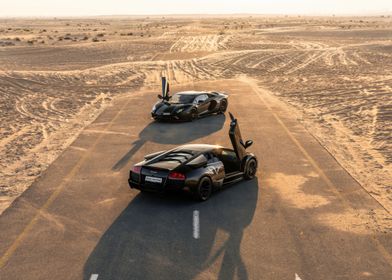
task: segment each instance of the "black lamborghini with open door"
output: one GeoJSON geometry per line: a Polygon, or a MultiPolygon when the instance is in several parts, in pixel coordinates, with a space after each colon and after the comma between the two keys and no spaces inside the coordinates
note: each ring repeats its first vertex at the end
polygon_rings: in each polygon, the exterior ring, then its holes
{"type": "Polygon", "coordinates": [[[169,84],[164,76],[162,78],[162,95],[158,95],[159,100],[153,107],[151,113],[154,120],[192,121],[200,117],[208,115],[224,113],[226,111],[228,104],[228,95],[219,92],[205,91],[187,91],[175,93],[173,96],[169,95],[169,84]]]}
{"type": "Polygon", "coordinates": [[[191,144],[180,146],[170,150],[157,152],[146,156],[143,161],[134,165],[130,172],[128,181],[130,187],[149,192],[164,192],[168,190],[188,190],[192,192],[198,200],[204,201],[209,198],[214,189],[218,189],[227,184],[237,182],[245,179],[249,180],[255,177],[258,164],[256,156],[245,150],[254,143],[250,140],[243,142],[237,120],[230,114],[231,119],[229,135],[233,148],[231,149],[216,145],[200,144],[191,144]]]}

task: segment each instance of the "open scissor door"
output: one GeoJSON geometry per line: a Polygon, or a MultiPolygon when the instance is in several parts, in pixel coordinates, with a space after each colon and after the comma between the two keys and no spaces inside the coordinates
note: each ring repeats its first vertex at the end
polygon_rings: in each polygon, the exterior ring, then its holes
{"type": "Polygon", "coordinates": [[[167,81],[166,77],[163,77],[161,78],[162,82],[162,99],[166,101],[169,101],[170,98],[169,93],[169,83],[167,81]]]}
{"type": "Polygon", "coordinates": [[[243,141],[241,135],[240,129],[238,123],[238,122],[231,113],[229,113],[231,120],[229,134],[230,139],[234,150],[237,156],[240,161],[246,156],[246,146],[243,141]]]}

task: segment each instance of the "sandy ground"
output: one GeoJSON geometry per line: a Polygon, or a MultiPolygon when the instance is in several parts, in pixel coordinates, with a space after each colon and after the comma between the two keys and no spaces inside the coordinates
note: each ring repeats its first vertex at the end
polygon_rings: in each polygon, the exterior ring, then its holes
{"type": "Polygon", "coordinates": [[[392,205],[392,19],[388,17],[351,18],[285,17],[243,17],[194,19],[190,18],[120,18],[30,20],[26,19],[4,19],[0,20],[0,187],[0,211],[4,210],[19,195],[23,192],[72,141],[85,126],[92,121],[115,96],[144,87],[158,87],[160,76],[167,75],[173,86],[194,81],[230,78],[244,79],[267,90],[271,98],[278,97],[305,126],[308,130],[369,193],[391,213],[392,205]]]}

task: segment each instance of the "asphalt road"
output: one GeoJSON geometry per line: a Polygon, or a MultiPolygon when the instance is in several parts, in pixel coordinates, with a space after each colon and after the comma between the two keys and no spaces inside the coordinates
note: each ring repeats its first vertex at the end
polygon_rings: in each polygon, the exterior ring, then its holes
{"type": "Polygon", "coordinates": [[[224,115],[207,117],[191,123],[153,123],[148,113],[156,99],[156,92],[138,92],[117,98],[77,139],[19,199],[0,216],[0,279],[253,279],[392,279],[392,235],[383,233],[374,233],[362,224],[361,213],[371,210],[384,211],[376,201],[342,169],[330,154],[319,145],[283,106],[269,98],[265,91],[245,82],[231,80],[200,83],[191,86],[197,89],[223,89],[229,93],[229,110],[238,118],[243,138],[255,140],[250,150],[260,159],[258,179],[235,184],[213,195],[209,201],[203,203],[195,202],[187,194],[157,195],[146,195],[128,188],[127,179],[130,166],[142,159],[145,154],[192,142],[230,145],[228,134],[229,117],[224,115]],[[199,211],[200,231],[198,240],[193,237],[193,212],[199,211]]]}

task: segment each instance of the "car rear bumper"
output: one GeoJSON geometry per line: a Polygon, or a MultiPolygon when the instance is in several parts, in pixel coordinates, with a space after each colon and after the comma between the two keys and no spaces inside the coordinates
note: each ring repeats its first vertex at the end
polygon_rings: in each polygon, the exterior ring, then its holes
{"type": "Polygon", "coordinates": [[[184,181],[176,180],[167,180],[164,184],[142,183],[134,181],[130,178],[128,180],[129,187],[132,189],[137,189],[143,191],[158,193],[162,193],[166,191],[175,190],[180,190],[184,188],[185,187],[185,183],[184,181]]]}
{"type": "Polygon", "coordinates": [[[137,189],[143,191],[153,192],[158,193],[162,193],[166,190],[165,189],[164,187],[159,187],[147,186],[143,184],[144,185],[131,181],[133,180],[128,180],[129,185],[131,189],[137,189]]]}

